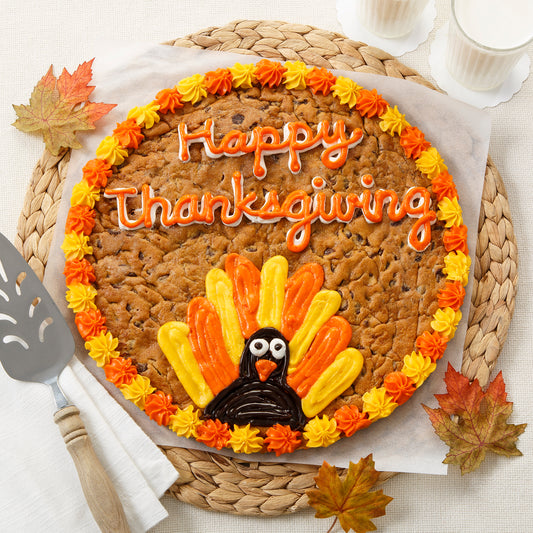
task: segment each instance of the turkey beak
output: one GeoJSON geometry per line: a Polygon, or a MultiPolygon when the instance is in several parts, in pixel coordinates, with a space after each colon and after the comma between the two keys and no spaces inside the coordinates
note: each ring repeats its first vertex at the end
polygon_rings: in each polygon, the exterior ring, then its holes
{"type": "Polygon", "coordinates": [[[273,371],[277,368],[277,364],[273,361],[264,359],[259,359],[261,360],[256,361],[255,365],[259,378],[262,382],[266,381],[273,371]]]}

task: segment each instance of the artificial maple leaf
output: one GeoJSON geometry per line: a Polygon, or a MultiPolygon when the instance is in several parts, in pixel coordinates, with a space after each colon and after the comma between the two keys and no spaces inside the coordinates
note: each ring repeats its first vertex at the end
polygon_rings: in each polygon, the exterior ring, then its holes
{"type": "Polygon", "coordinates": [[[326,462],[319,468],[318,475],[315,479],[318,488],[306,491],[310,503],[316,510],[315,518],[325,518],[336,516],[345,532],[352,529],[357,533],[364,533],[377,529],[370,519],[385,515],[385,506],[393,499],[383,494],[382,490],[368,492],[378,480],[380,474],[374,468],[374,462],[371,454],[367,457],[362,459],[356,464],[350,462],[346,477],[343,482],[339,477],[336,467],[330,465],[326,462]]]}
{"type": "Polygon", "coordinates": [[[508,402],[501,371],[484,392],[477,379],[470,383],[468,378],[459,373],[449,363],[445,378],[448,393],[435,395],[441,408],[434,409],[424,406],[436,433],[450,448],[443,462],[447,464],[459,464],[462,474],[468,473],[478,468],[488,451],[507,456],[515,456],[522,455],[516,446],[517,437],[523,433],[527,424],[516,425],[508,424],[507,420],[512,412],[512,402],[508,402]]]}
{"type": "Polygon", "coordinates": [[[13,125],[18,129],[25,132],[40,132],[47,148],[53,155],[58,155],[62,148],[81,148],[80,144],[76,137],[76,132],[90,130],[95,128],[94,123],[112,109],[116,104],[95,103],[88,100],[95,87],[88,85],[92,77],[93,59],[80,65],[72,75],[65,68],[58,79],[53,75],[53,65],[35,87],[30,98],[29,105],[13,105],[18,118],[13,125]]]}

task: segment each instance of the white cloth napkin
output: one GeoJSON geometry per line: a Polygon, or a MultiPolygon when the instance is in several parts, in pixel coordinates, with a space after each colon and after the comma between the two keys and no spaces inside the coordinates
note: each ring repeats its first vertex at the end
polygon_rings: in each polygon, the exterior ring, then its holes
{"type": "MultiPolygon", "coordinates": [[[[0,530],[5,531],[42,532],[56,531],[92,533],[99,531],[85,500],[74,464],[53,419],[56,407],[51,390],[47,385],[19,382],[11,379],[0,365],[0,387],[2,404],[0,410],[0,470],[2,474],[0,482],[0,530]]],[[[145,532],[167,516],[167,512],[158,499],[178,477],[178,473],[160,450],[77,359],[73,358],[60,377],[60,386],[71,403],[78,407],[96,453],[111,479],[123,504],[129,525],[133,533],[145,532]]]]}

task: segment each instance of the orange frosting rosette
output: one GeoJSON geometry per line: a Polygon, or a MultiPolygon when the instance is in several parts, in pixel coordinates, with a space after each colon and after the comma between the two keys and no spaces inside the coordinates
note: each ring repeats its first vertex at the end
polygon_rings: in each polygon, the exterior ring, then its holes
{"type": "Polygon", "coordinates": [[[163,114],[169,113],[174,113],[176,109],[183,107],[181,94],[175,87],[161,90],[156,95],[155,102],[159,107],[158,111],[163,114]]]}
{"type": "Polygon", "coordinates": [[[95,223],[95,214],[93,209],[86,205],[75,205],[70,208],[67,217],[65,228],[65,233],[73,233],[71,232],[81,233],[88,236],[93,230],[95,223]]]}
{"type": "Polygon", "coordinates": [[[338,409],[334,414],[334,416],[338,429],[344,433],[346,437],[350,437],[357,431],[369,426],[372,422],[365,413],[360,412],[357,406],[353,405],[346,405],[338,409]]]}
{"type": "Polygon", "coordinates": [[[197,436],[197,440],[209,446],[220,450],[226,446],[231,436],[228,423],[223,423],[217,419],[214,420],[210,419],[205,421],[196,428],[197,436]]]}
{"type": "Polygon", "coordinates": [[[279,85],[283,79],[283,75],[287,69],[281,63],[263,59],[257,63],[255,74],[255,77],[262,86],[267,86],[271,88],[279,85]]]}
{"type": "Polygon", "coordinates": [[[100,159],[93,159],[86,163],[82,170],[83,174],[83,177],[89,185],[89,186],[99,188],[107,186],[107,180],[112,174],[111,166],[107,162],[100,159]]]}
{"type": "Polygon", "coordinates": [[[222,96],[228,93],[232,90],[232,82],[233,78],[229,69],[223,68],[219,68],[214,71],[206,72],[204,80],[204,84],[208,92],[212,94],[217,94],[222,96]]]}
{"type": "Polygon", "coordinates": [[[443,237],[443,241],[446,251],[460,251],[467,255],[468,255],[467,237],[467,228],[464,224],[459,226],[453,226],[448,230],[444,232],[443,237]]]}
{"type": "Polygon", "coordinates": [[[384,100],[380,94],[378,94],[376,89],[368,90],[364,89],[359,92],[359,94],[356,105],[356,108],[361,114],[370,118],[376,116],[382,115],[386,110],[389,105],[386,100],[384,100]]]}
{"type": "Polygon", "coordinates": [[[404,128],[400,136],[400,143],[407,157],[417,159],[421,153],[431,147],[431,143],[425,140],[424,134],[417,127],[409,126],[404,128]]]}
{"type": "Polygon", "coordinates": [[[332,87],[336,82],[336,78],[331,72],[324,68],[319,68],[315,67],[306,75],[306,83],[311,89],[314,95],[320,92],[324,95],[328,95],[331,91],[332,87]]]}
{"type": "Polygon", "coordinates": [[[131,118],[117,124],[117,127],[113,131],[114,136],[122,147],[137,149],[144,136],[141,132],[141,128],[135,119],[131,118]]]}
{"type": "Polygon", "coordinates": [[[396,404],[400,405],[406,402],[416,390],[416,385],[408,376],[401,372],[393,372],[384,378],[383,386],[388,394],[390,395],[396,404]]]}
{"type": "Polygon", "coordinates": [[[288,426],[284,426],[280,424],[276,424],[269,428],[266,433],[265,443],[268,445],[267,450],[276,452],[276,457],[284,453],[292,453],[295,449],[299,447],[302,442],[300,438],[301,434],[299,431],[294,431],[288,426]]]}
{"type": "Polygon", "coordinates": [[[99,309],[88,309],[88,310],[77,313],[75,318],[75,322],[79,332],[83,339],[87,340],[92,337],[96,336],[102,332],[108,331],[105,325],[106,319],[102,315],[99,309]]]}
{"type": "Polygon", "coordinates": [[[453,199],[458,197],[456,187],[453,181],[453,177],[447,172],[449,171],[445,171],[438,174],[432,181],[432,190],[436,195],[439,202],[445,198],[453,199]]]}
{"type": "Polygon", "coordinates": [[[431,333],[426,331],[416,339],[416,347],[421,355],[424,357],[429,357],[433,363],[435,362],[443,356],[447,345],[448,339],[447,337],[436,332],[431,333]]]}
{"type": "Polygon", "coordinates": [[[137,374],[137,370],[130,359],[121,357],[116,357],[111,360],[104,368],[106,379],[118,387],[130,384],[137,374]]]}
{"type": "Polygon", "coordinates": [[[167,426],[170,421],[170,416],[174,415],[178,408],[177,406],[172,404],[172,396],[169,394],[165,395],[162,391],[159,390],[147,396],[145,403],[145,411],[149,418],[161,425],[167,426]]]}
{"type": "Polygon", "coordinates": [[[64,273],[66,280],[66,285],[68,286],[76,283],[80,283],[84,285],[88,285],[96,280],[93,267],[85,258],[80,260],[71,260],[65,262],[64,273]]]}
{"type": "Polygon", "coordinates": [[[453,309],[454,311],[458,311],[462,304],[465,296],[465,291],[464,287],[460,281],[452,281],[446,283],[445,287],[439,291],[438,296],[439,307],[444,308],[449,307],[453,309]]]}

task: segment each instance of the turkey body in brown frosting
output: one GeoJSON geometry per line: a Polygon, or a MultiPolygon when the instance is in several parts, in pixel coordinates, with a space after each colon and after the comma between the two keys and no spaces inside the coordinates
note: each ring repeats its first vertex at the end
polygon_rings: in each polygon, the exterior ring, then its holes
{"type": "Polygon", "coordinates": [[[288,425],[294,430],[300,429],[306,424],[306,418],[303,413],[300,399],[293,389],[287,385],[286,379],[289,362],[289,349],[288,342],[276,328],[266,327],[259,330],[252,335],[247,342],[240,360],[239,377],[219,393],[204,409],[204,417],[218,419],[222,422],[239,425],[270,426],[275,424],[288,425]]]}

